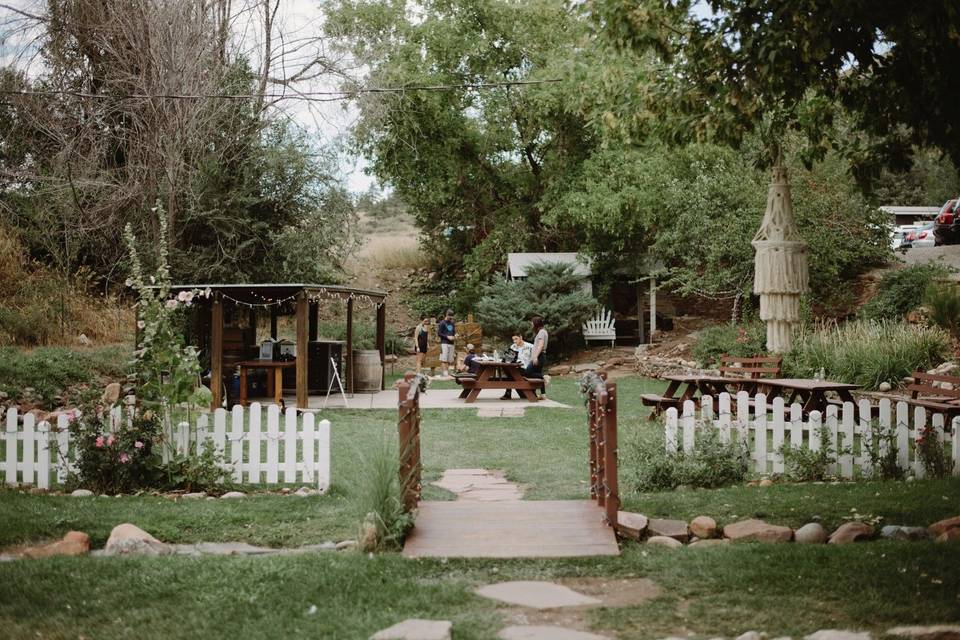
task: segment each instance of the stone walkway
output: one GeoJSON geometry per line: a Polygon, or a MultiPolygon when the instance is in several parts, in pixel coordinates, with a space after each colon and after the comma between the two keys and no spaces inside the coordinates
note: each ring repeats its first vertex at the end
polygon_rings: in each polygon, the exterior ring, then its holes
{"type": "MultiPolygon", "coordinates": [[[[504,391],[495,389],[483,391],[475,402],[468,404],[459,397],[460,389],[429,389],[420,395],[420,409],[463,409],[470,410],[487,409],[515,411],[531,407],[564,408],[571,409],[572,407],[547,398],[532,404],[524,399],[515,398],[511,400],[504,400],[499,397],[504,391]]],[[[396,410],[398,398],[395,388],[375,393],[363,394],[357,393],[347,399],[348,409],[387,409],[396,410]]],[[[309,410],[319,410],[320,415],[324,414],[324,396],[309,396],[309,410]]],[[[330,394],[326,409],[344,409],[344,400],[340,394],[330,394]]],[[[296,406],[296,396],[284,395],[284,401],[288,407],[296,406]]],[[[255,400],[269,405],[270,399],[259,398],[255,400]]]]}
{"type": "Polygon", "coordinates": [[[523,492],[520,486],[506,480],[502,471],[491,471],[484,469],[451,469],[444,471],[440,479],[431,483],[436,486],[454,493],[457,500],[488,502],[510,500],[520,500],[523,496],[523,492]]]}

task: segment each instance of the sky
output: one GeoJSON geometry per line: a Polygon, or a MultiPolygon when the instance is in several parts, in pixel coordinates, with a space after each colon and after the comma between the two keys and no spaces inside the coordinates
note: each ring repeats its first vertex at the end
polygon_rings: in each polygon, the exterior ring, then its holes
{"type": "MultiPolygon", "coordinates": [[[[320,37],[322,29],[322,13],[319,0],[281,0],[273,31],[275,47],[285,46],[288,53],[276,62],[272,72],[276,76],[288,76],[317,54],[331,54],[320,37]]],[[[340,149],[357,115],[356,110],[347,102],[312,102],[287,98],[276,105],[282,117],[287,117],[313,140],[318,148],[340,149]]],[[[14,64],[30,73],[39,73],[42,65],[38,58],[35,44],[36,30],[24,29],[28,21],[22,20],[10,8],[36,14],[43,14],[45,0],[0,0],[0,65],[14,64]]],[[[233,0],[235,48],[248,55],[255,66],[259,66],[262,55],[262,14],[252,8],[259,4],[256,0],[233,0]]],[[[339,172],[349,190],[357,193],[366,191],[375,183],[375,179],[364,174],[365,161],[361,158],[341,151],[338,155],[339,172]]],[[[298,83],[288,93],[336,90],[338,81],[328,76],[298,83]]],[[[274,87],[271,91],[280,92],[283,87],[274,87]]]]}

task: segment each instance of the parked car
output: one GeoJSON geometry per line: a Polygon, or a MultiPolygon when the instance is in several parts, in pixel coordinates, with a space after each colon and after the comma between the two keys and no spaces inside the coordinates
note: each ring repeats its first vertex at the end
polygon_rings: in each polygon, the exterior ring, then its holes
{"type": "Polygon", "coordinates": [[[905,237],[909,234],[917,230],[921,225],[911,224],[909,225],[902,225],[894,227],[893,228],[891,239],[891,248],[895,250],[907,247],[902,247],[905,237]]]}
{"type": "Polygon", "coordinates": [[[960,243],[960,206],[960,199],[952,199],[945,203],[938,214],[935,220],[934,234],[937,245],[950,244],[956,244],[960,243]]]}
{"type": "Polygon", "coordinates": [[[936,246],[936,240],[934,232],[936,223],[928,223],[909,232],[905,235],[901,244],[901,248],[923,248],[936,246]]]}

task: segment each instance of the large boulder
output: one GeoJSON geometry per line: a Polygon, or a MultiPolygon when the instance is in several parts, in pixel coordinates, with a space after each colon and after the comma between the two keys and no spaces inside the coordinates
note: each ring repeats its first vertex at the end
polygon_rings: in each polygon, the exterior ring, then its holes
{"type": "Polygon", "coordinates": [[[650,536],[660,536],[672,538],[682,543],[689,541],[689,529],[686,521],[665,519],[650,518],[647,529],[650,536]]]}
{"type": "Polygon", "coordinates": [[[847,522],[842,525],[832,533],[828,541],[829,544],[843,544],[866,541],[872,538],[875,532],[873,527],[861,522],[847,522]]]}
{"type": "Polygon", "coordinates": [[[793,536],[793,531],[788,527],[769,524],[759,519],[747,519],[724,526],[724,537],[735,542],[743,542],[748,541],[778,543],[783,542],[790,542],[793,536]]]}
{"type": "Polygon", "coordinates": [[[617,530],[620,535],[624,537],[639,540],[643,537],[647,530],[648,526],[648,518],[641,514],[619,511],[617,517],[617,530]]]}
{"type": "Polygon", "coordinates": [[[106,555],[167,555],[173,553],[173,547],[161,542],[148,533],[130,523],[124,523],[113,528],[104,550],[106,555]]]}
{"type": "Polygon", "coordinates": [[[660,535],[649,537],[646,542],[648,545],[659,546],[664,546],[673,549],[678,549],[683,547],[683,543],[674,538],[660,535]]]}
{"type": "Polygon", "coordinates": [[[794,532],[794,539],[797,544],[822,544],[827,542],[828,536],[826,529],[820,524],[815,522],[811,522],[801,527],[794,532]]]}
{"type": "Polygon", "coordinates": [[[83,532],[75,531],[69,531],[61,540],[42,546],[26,548],[21,554],[26,557],[35,559],[56,556],[75,556],[84,555],[90,551],[90,540],[89,535],[83,532]]]}
{"type": "Polygon", "coordinates": [[[707,539],[714,538],[717,533],[717,524],[715,520],[708,516],[697,516],[690,522],[689,529],[693,535],[701,539],[707,539]]]}

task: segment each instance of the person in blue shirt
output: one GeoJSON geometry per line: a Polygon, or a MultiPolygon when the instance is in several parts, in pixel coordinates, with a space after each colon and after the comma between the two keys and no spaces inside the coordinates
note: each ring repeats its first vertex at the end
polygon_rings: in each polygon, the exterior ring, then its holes
{"type": "Polygon", "coordinates": [[[454,342],[456,334],[456,326],[454,320],[454,311],[448,308],[444,317],[438,324],[437,331],[440,341],[440,346],[441,350],[439,359],[441,366],[441,377],[449,377],[449,370],[451,366],[455,365],[455,349],[454,342]]]}

